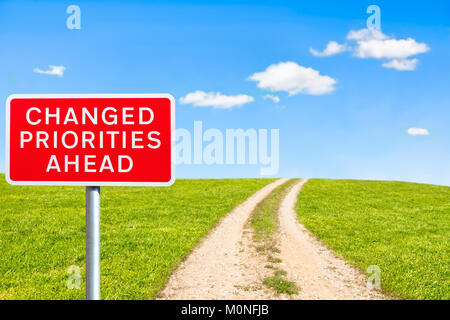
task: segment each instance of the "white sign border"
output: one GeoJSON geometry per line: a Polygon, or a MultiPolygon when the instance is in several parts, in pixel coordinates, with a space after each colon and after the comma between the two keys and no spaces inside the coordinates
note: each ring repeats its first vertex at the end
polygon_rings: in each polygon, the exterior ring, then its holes
{"type": "Polygon", "coordinates": [[[175,175],[176,166],[173,153],[175,149],[174,147],[175,137],[175,100],[173,96],[169,94],[161,93],[163,94],[13,94],[9,96],[6,101],[6,113],[5,158],[5,177],[7,182],[12,185],[37,186],[37,185],[48,186],[144,186],[163,187],[170,186],[174,183],[176,178],[175,175]],[[171,124],[171,145],[170,149],[171,155],[171,179],[167,182],[116,182],[104,181],[100,182],[84,181],[15,181],[10,179],[10,104],[12,100],[18,98],[16,99],[33,98],[166,98],[170,100],[171,124]]]}

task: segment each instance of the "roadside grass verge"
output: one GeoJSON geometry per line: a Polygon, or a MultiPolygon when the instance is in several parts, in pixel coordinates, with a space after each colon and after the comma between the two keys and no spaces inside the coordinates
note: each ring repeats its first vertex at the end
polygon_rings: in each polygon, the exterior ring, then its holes
{"type": "Polygon", "coordinates": [[[450,299],[450,187],[401,182],[311,179],[302,189],[297,206],[300,221],[314,234],[348,261],[364,271],[371,265],[377,265],[381,271],[381,287],[387,292],[404,299],[450,299]]]}
{"type": "Polygon", "coordinates": [[[282,201],[289,190],[298,180],[296,179],[290,179],[275,189],[269,196],[256,206],[249,221],[249,223],[253,229],[253,240],[255,243],[257,252],[261,254],[266,254],[269,264],[264,267],[274,270],[274,275],[270,277],[266,277],[263,281],[264,285],[275,290],[278,294],[285,293],[291,295],[299,292],[295,283],[286,279],[286,272],[273,265],[283,261],[275,255],[280,252],[277,246],[276,232],[277,232],[279,223],[278,218],[278,211],[282,201]]]}
{"type": "MultiPolygon", "coordinates": [[[[101,289],[102,299],[152,299],[165,283],[173,269],[213,226],[227,213],[252,194],[274,179],[266,179],[179,180],[169,188],[119,187],[101,187],[101,289]]],[[[5,181],[4,174],[0,177],[0,299],[85,299],[85,187],[30,187],[9,186],[5,181]],[[73,265],[81,269],[81,289],[67,289],[67,281],[71,275],[66,270],[73,265]]]]}

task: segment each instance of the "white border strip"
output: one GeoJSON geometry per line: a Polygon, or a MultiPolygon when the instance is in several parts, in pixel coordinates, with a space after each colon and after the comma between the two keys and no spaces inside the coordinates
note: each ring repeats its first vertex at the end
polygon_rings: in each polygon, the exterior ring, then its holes
{"type": "Polygon", "coordinates": [[[175,100],[172,95],[168,94],[11,94],[6,101],[6,113],[5,158],[5,173],[6,181],[12,185],[32,185],[55,186],[151,186],[160,187],[172,185],[175,181],[175,171],[176,167],[173,155],[175,138],[175,100]],[[10,102],[15,98],[19,99],[32,98],[166,98],[170,100],[171,124],[171,145],[170,149],[171,155],[171,179],[167,182],[113,182],[74,181],[14,181],[10,179],[10,165],[9,161],[10,157],[10,102]]]}

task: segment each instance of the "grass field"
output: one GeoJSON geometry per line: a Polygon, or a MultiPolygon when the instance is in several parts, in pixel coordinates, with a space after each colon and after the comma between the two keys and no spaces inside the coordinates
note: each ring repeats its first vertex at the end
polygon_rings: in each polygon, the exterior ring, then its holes
{"type": "MultiPolygon", "coordinates": [[[[226,180],[179,180],[170,188],[112,187],[102,187],[101,192],[102,209],[101,214],[102,299],[152,299],[166,281],[172,270],[190,250],[219,220],[222,216],[272,180],[268,179],[232,179],[226,180]]],[[[0,299],[84,299],[85,235],[84,187],[26,187],[10,186],[5,182],[4,175],[0,176],[0,299]],[[81,269],[81,289],[68,289],[66,284],[70,275],[67,271],[73,264],[81,269]]]]}
{"type": "Polygon", "coordinates": [[[407,299],[450,299],[450,188],[446,187],[412,183],[394,182],[360,181],[311,179],[304,187],[300,194],[297,206],[300,220],[306,227],[348,261],[365,271],[369,265],[378,265],[381,271],[381,284],[382,288],[400,298],[407,299]]]}

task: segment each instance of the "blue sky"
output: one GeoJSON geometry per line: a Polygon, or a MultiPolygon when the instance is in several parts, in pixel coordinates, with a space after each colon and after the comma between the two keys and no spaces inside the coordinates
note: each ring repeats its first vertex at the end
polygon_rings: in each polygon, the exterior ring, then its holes
{"type": "MultiPolygon", "coordinates": [[[[102,2],[88,1],[0,1],[0,97],[4,102],[11,93],[171,93],[177,100],[177,127],[192,130],[194,120],[202,120],[204,128],[255,128],[280,129],[280,176],[398,180],[450,185],[450,5],[448,1],[322,1],[246,1],[175,1],[168,5],[163,2],[117,1],[102,2]],[[346,39],[350,30],[366,29],[367,7],[373,4],[380,6],[382,32],[389,40],[413,39],[413,45],[426,44],[427,51],[396,60],[417,60],[413,71],[402,71],[382,66],[393,59],[389,47],[382,58],[358,57],[358,42],[346,39]],[[258,88],[258,82],[247,79],[254,74],[265,71],[269,66],[289,61],[306,68],[311,68],[336,81],[330,93],[311,95],[304,91],[292,95],[280,85],[275,92],[272,87],[258,88]],[[254,102],[230,108],[196,107],[192,104],[180,104],[180,98],[198,90],[232,96],[245,95],[252,97],[254,102]],[[355,48],[329,57],[316,57],[310,51],[310,47],[322,51],[330,40],[355,48]],[[69,30],[66,26],[66,8],[73,3],[81,8],[81,30],[69,30]],[[66,66],[63,77],[33,72],[35,68],[47,70],[49,65],[66,66]],[[408,128],[420,128],[428,130],[429,135],[409,135],[408,128]],[[278,103],[262,97],[268,93],[280,98],[278,103]]],[[[179,165],[177,169],[177,178],[209,177],[259,177],[259,165],[179,165]]],[[[5,110],[0,108],[0,172],[4,172],[5,110]]],[[[369,55],[379,49],[369,47],[369,55]]]]}

